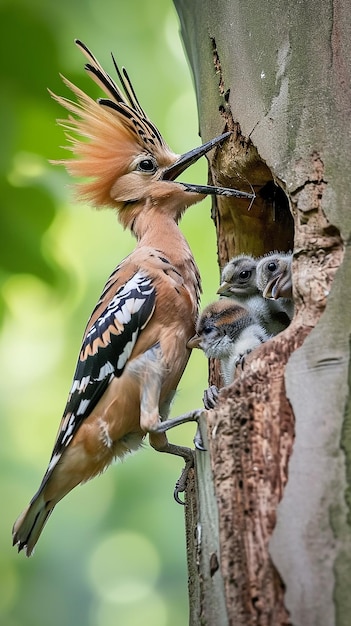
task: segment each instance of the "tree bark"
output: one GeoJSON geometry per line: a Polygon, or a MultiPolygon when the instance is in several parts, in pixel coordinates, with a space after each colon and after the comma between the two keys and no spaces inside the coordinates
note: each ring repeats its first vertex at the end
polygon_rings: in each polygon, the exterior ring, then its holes
{"type": "MultiPolygon", "coordinates": [[[[330,0],[295,3],[279,0],[259,4],[250,0],[174,0],[181,22],[181,32],[194,77],[203,142],[227,129],[233,130],[232,139],[210,162],[210,176],[215,183],[247,190],[254,187],[257,197],[251,209],[244,201],[218,197],[213,206],[213,216],[218,236],[218,259],[221,267],[235,254],[246,253],[258,256],[272,250],[294,250],[293,270],[295,315],[289,328],[255,351],[231,386],[222,390],[218,407],[209,413],[207,424],[207,445],[212,473],[203,453],[198,453],[195,486],[188,494],[187,519],[190,578],[191,624],[328,626],[349,624],[351,612],[351,534],[350,523],[351,451],[350,368],[351,300],[350,219],[351,177],[351,16],[346,0],[330,0]]],[[[211,384],[218,375],[211,366],[211,384]]]]}

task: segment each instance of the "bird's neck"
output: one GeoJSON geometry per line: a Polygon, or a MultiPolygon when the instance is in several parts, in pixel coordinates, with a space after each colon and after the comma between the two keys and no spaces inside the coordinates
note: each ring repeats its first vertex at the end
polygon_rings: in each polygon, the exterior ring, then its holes
{"type": "Polygon", "coordinates": [[[188,243],[178,227],[177,221],[172,215],[168,215],[166,211],[157,210],[153,211],[149,209],[138,214],[133,221],[132,230],[138,241],[138,247],[149,247],[163,252],[176,267],[180,264],[184,263],[186,259],[193,259],[188,243]]]}
{"type": "Polygon", "coordinates": [[[175,219],[163,212],[158,212],[153,215],[150,211],[143,215],[139,215],[135,220],[133,230],[138,240],[137,249],[145,248],[152,249],[158,254],[166,258],[182,277],[185,283],[189,287],[192,292],[192,296],[197,303],[201,292],[201,284],[199,272],[189,246],[184,236],[180,230],[175,219]]]}

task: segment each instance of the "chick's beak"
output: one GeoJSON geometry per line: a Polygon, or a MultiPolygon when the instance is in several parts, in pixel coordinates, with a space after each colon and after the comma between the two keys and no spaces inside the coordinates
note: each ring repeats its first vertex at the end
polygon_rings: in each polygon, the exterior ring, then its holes
{"type": "MultiPolygon", "coordinates": [[[[173,181],[191,165],[197,161],[200,157],[204,155],[215,146],[230,136],[231,132],[227,132],[194,149],[180,156],[178,160],[163,171],[162,180],[169,181],[173,181]]],[[[188,191],[191,193],[198,193],[203,194],[231,196],[250,199],[254,199],[256,194],[244,192],[234,189],[214,186],[189,184],[181,182],[180,184],[188,191]]]]}
{"type": "Polygon", "coordinates": [[[275,293],[279,293],[277,297],[290,298],[292,298],[292,284],[291,275],[289,271],[288,273],[284,273],[284,274],[278,282],[276,286],[276,292],[273,287],[272,295],[275,296],[275,293]]]}
{"type": "Polygon", "coordinates": [[[231,296],[232,294],[230,287],[231,287],[230,283],[229,283],[225,281],[223,282],[222,282],[216,293],[223,296],[231,296]]]}
{"type": "Polygon", "coordinates": [[[270,280],[262,293],[264,298],[274,300],[278,299],[278,298],[282,296],[280,294],[279,283],[281,276],[282,275],[279,275],[270,280]]]}
{"type": "Polygon", "coordinates": [[[292,285],[291,274],[289,268],[284,268],[278,275],[273,276],[266,286],[262,293],[263,297],[267,299],[276,300],[280,298],[292,298],[292,285]]]}
{"type": "Polygon", "coordinates": [[[191,349],[196,348],[200,348],[201,350],[201,338],[199,335],[195,334],[187,343],[187,348],[191,349]]]}

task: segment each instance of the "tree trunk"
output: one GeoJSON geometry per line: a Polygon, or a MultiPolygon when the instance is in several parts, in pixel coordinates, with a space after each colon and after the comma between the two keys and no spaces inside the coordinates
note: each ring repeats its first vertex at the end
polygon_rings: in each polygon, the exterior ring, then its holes
{"type": "MultiPolygon", "coordinates": [[[[234,254],[245,253],[257,256],[272,250],[294,250],[293,268],[295,315],[290,327],[254,353],[232,385],[221,391],[218,409],[209,412],[207,423],[202,425],[209,455],[199,452],[195,483],[189,491],[187,509],[188,556],[190,579],[190,624],[233,625],[347,626],[351,618],[351,541],[350,492],[351,482],[350,338],[351,262],[350,258],[351,138],[351,16],[346,0],[299,2],[276,0],[264,4],[246,0],[175,0],[186,50],[194,76],[203,142],[227,129],[233,130],[232,139],[210,162],[210,174],[215,183],[250,191],[252,185],[257,196],[252,208],[244,201],[218,197],[212,209],[218,236],[218,254],[220,267],[234,254]]],[[[210,383],[214,382],[217,368],[211,367],[210,383]]]]}

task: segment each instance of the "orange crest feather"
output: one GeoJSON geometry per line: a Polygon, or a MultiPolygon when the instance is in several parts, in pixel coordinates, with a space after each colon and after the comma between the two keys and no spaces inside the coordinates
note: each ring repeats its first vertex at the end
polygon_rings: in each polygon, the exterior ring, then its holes
{"type": "Polygon", "coordinates": [[[71,175],[91,179],[77,185],[77,194],[79,198],[87,200],[98,207],[105,206],[115,207],[119,204],[111,198],[111,190],[116,180],[128,172],[128,168],[135,157],[141,154],[152,154],[156,157],[169,150],[158,130],[148,118],[138,102],[133,88],[125,69],[122,76],[114,60],[115,67],[124,90],[124,93],[103,69],[94,56],[80,41],[75,41],[90,62],[85,67],[87,72],[109,97],[95,101],[67,79],[62,77],[64,82],[77,98],[77,103],[50,92],[53,98],[72,114],[65,120],[57,120],[64,129],[70,145],[65,148],[72,151],[77,158],[57,160],[53,163],[64,165],[71,175]]]}
{"type": "Polygon", "coordinates": [[[110,206],[114,204],[110,195],[110,191],[116,178],[126,173],[131,158],[143,151],[143,147],[136,139],[135,133],[115,115],[106,110],[67,79],[63,79],[65,83],[77,96],[79,102],[75,103],[65,98],[51,94],[55,100],[77,117],[70,115],[67,120],[58,120],[59,124],[65,129],[67,138],[72,145],[65,147],[73,152],[77,159],[63,159],[54,162],[64,165],[70,174],[74,176],[93,179],[89,182],[79,183],[77,187],[78,196],[93,203],[97,206],[110,206]],[[78,137],[72,136],[72,132],[77,133],[78,137]]]}

